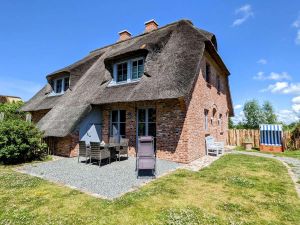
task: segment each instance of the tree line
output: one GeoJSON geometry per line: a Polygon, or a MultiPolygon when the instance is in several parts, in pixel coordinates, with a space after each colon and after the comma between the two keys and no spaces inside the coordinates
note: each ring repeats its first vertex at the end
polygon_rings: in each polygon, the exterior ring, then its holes
{"type": "Polygon", "coordinates": [[[251,100],[249,101],[248,101],[244,104],[243,109],[244,116],[242,120],[236,124],[233,123],[232,118],[229,118],[229,128],[234,129],[232,128],[241,129],[258,129],[260,124],[283,124],[284,128],[288,129],[289,127],[293,127],[298,123],[296,123],[289,125],[285,125],[280,120],[279,122],[273,106],[269,101],[265,101],[261,106],[257,100],[251,100]]]}

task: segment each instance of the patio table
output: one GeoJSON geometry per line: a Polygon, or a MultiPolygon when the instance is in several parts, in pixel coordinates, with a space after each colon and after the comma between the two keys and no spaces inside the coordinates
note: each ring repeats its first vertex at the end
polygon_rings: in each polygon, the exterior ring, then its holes
{"type": "Polygon", "coordinates": [[[111,154],[111,158],[116,158],[116,153],[119,151],[115,148],[120,147],[122,147],[126,145],[119,143],[110,143],[108,144],[103,145],[99,146],[102,148],[106,147],[110,150],[111,154]]]}

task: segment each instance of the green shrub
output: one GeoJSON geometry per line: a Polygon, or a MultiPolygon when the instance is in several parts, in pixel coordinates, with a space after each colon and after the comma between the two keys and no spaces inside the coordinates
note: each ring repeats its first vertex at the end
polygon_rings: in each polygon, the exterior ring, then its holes
{"type": "Polygon", "coordinates": [[[25,115],[26,113],[22,111],[20,111],[20,109],[24,104],[24,103],[20,101],[21,102],[7,103],[0,103],[0,112],[3,112],[4,114],[4,118],[5,120],[14,119],[25,119],[25,115]]]}
{"type": "Polygon", "coordinates": [[[10,164],[21,163],[34,160],[43,158],[45,156],[46,148],[46,144],[42,143],[42,133],[36,128],[34,124],[25,121],[20,119],[8,119],[10,120],[5,120],[0,123],[0,162],[6,164],[10,164]]]}

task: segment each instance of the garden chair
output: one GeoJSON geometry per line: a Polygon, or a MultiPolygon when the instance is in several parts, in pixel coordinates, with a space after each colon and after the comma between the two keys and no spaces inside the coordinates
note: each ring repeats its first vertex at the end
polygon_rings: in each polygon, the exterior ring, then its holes
{"type": "Polygon", "coordinates": [[[86,142],[84,141],[79,141],[78,159],[78,164],[80,161],[80,157],[85,157],[86,161],[87,164],[88,158],[89,158],[90,161],[90,152],[86,145],[86,142]]]}
{"type": "Polygon", "coordinates": [[[101,165],[101,161],[104,159],[108,159],[109,164],[110,162],[111,155],[109,150],[107,146],[101,147],[99,142],[90,142],[91,154],[91,159],[90,163],[92,163],[93,158],[94,159],[99,161],[99,168],[101,165]]]}
{"type": "Polygon", "coordinates": [[[213,155],[218,156],[219,154],[223,154],[224,150],[224,143],[222,142],[215,142],[214,138],[212,136],[208,136],[205,138],[206,144],[206,154],[209,155],[213,155]]]}
{"type": "Polygon", "coordinates": [[[142,170],[152,170],[152,173],[155,177],[156,175],[156,155],[154,149],[154,141],[153,137],[149,136],[142,136],[144,137],[140,137],[138,143],[138,149],[137,154],[136,161],[137,179],[139,176],[139,171],[142,170]]]}
{"type": "Polygon", "coordinates": [[[120,143],[120,147],[117,149],[118,155],[119,162],[120,160],[121,155],[126,155],[127,159],[128,157],[128,153],[129,143],[129,139],[121,138],[120,143]]]}

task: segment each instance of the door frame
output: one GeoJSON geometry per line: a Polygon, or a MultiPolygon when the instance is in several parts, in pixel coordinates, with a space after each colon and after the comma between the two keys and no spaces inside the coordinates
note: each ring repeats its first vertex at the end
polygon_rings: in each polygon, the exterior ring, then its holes
{"type": "MultiPolygon", "coordinates": [[[[144,109],[145,109],[145,128],[146,126],[145,130],[145,134],[147,137],[148,133],[149,118],[148,113],[149,115],[149,109],[155,109],[156,117],[157,118],[157,108],[153,106],[149,106],[147,107],[137,107],[136,112],[136,148],[138,148],[138,140],[139,134],[138,136],[139,130],[139,118],[138,114],[139,110],[144,109]]],[[[156,132],[157,130],[157,119],[155,121],[156,127],[155,125],[156,132]]],[[[156,139],[156,137],[153,138],[156,139]]]]}

